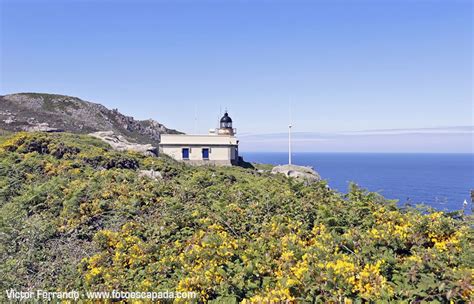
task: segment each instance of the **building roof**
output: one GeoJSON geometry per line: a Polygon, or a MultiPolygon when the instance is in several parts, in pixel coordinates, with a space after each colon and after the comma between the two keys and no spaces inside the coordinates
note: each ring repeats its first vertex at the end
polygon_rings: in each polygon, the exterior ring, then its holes
{"type": "Polygon", "coordinates": [[[209,146],[216,145],[237,145],[238,141],[236,137],[232,136],[220,135],[197,135],[175,134],[162,134],[161,137],[160,145],[179,145],[183,146],[190,145],[205,145],[209,146]]]}
{"type": "Polygon", "coordinates": [[[220,122],[223,123],[232,123],[232,120],[226,111],[224,115],[221,119],[220,122]]]}

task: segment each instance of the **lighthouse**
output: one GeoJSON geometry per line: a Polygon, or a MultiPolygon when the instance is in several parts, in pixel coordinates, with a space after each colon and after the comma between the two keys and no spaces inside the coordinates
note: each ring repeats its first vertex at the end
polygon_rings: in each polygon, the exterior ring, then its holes
{"type": "Polygon", "coordinates": [[[235,136],[236,130],[233,126],[233,121],[226,111],[219,121],[219,128],[209,130],[209,134],[161,134],[160,153],[166,154],[177,160],[194,165],[237,165],[239,162],[238,141],[235,136]]]}

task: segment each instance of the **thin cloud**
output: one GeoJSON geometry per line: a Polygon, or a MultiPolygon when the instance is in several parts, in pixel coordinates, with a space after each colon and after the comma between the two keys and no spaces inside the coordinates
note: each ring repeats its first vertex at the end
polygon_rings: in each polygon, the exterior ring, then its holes
{"type": "Polygon", "coordinates": [[[420,128],[398,129],[392,129],[370,130],[359,131],[347,132],[343,132],[338,134],[349,135],[370,135],[375,134],[373,135],[394,134],[474,134],[474,126],[457,126],[453,127],[448,127],[426,128],[420,128]]]}
{"type": "MultiPolygon", "coordinates": [[[[329,133],[305,132],[296,132],[292,134],[292,143],[295,151],[315,152],[319,151],[328,152],[402,152],[425,153],[473,153],[474,145],[474,126],[457,126],[453,127],[375,130],[329,133]]],[[[252,134],[240,135],[240,144],[243,151],[286,151],[288,147],[288,133],[272,133],[268,134],[252,134]]]]}
{"type": "MultiPolygon", "coordinates": [[[[292,132],[294,140],[303,139],[303,138],[307,139],[311,137],[316,138],[328,138],[340,136],[354,136],[377,135],[392,135],[415,134],[433,134],[431,135],[440,134],[474,134],[474,126],[455,126],[451,127],[421,128],[393,129],[380,129],[356,131],[348,131],[328,133],[312,132],[292,132]]],[[[245,134],[241,134],[239,137],[260,139],[264,138],[269,139],[273,138],[275,139],[284,136],[288,136],[288,133],[247,133],[245,134]]]]}

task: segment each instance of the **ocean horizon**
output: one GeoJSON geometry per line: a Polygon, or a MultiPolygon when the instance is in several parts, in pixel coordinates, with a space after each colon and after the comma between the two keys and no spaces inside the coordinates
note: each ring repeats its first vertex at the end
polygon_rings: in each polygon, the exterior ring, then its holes
{"type": "MultiPolygon", "coordinates": [[[[472,204],[469,190],[474,189],[474,154],[470,153],[371,153],[349,152],[294,152],[292,156],[292,164],[313,167],[323,179],[327,181],[330,187],[346,194],[351,181],[370,191],[379,193],[388,199],[398,200],[398,206],[424,204],[442,211],[453,211],[465,208],[467,213],[471,213],[472,204]],[[463,207],[464,199],[468,202],[467,206],[463,207]]],[[[244,159],[249,162],[279,165],[288,163],[288,152],[240,152],[244,159]]]]}

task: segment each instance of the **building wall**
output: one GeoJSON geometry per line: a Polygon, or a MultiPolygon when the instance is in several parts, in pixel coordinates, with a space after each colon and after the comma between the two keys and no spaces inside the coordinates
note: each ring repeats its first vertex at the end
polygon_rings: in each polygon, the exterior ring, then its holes
{"type": "Polygon", "coordinates": [[[238,141],[234,136],[208,135],[198,135],[164,134],[161,136],[160,153],[164,153],[177,160],[193,164],[227,165],[238,164],[238,141]],[[182,148],[190,148],[189,159],[183,160],[182,155],[182,148]],[[209,159],[203,159],[202,154],[202,148],[209,148],[209,159]]]}
{"type": "Polygon", "coordinates": [[[238,160],[238,146],[234,146],[234,147],[230,149],[230,154],[231,160],[233,160],[237,162],[238,160]]]}
{"type": "Polygon", "coordinates": [[[160,152],[165,154],[177,160],[187,162],[192,164],[196,164],[225,165],[231,165],[237,163],[237,146],[214,146],[202,145],[204,146],[196,145],[161,145],[160,148],[160,152]],[[182,148],[190,148],[189,159],[182,159],[182,148]],[[202,148],[209,148],[209,159],[203,159],[202,154],[202,148]]]}
{"type": "Polygon", "coordinates": [[[228,135],[197,135],[175,134],[162,134],[161,136],[160,143],[163,145],[203,145],[237,145],[238,141],[236,137],[228,135]]]}

